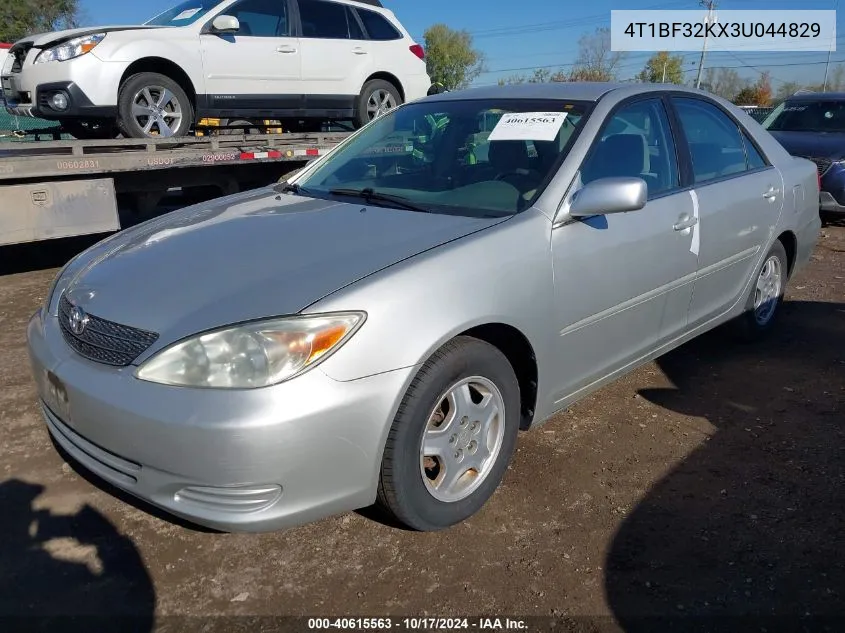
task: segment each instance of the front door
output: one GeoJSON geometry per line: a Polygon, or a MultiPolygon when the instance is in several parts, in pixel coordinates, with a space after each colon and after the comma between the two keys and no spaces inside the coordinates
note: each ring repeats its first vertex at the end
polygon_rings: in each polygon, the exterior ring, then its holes
{"type": "Polygon", "coordinates": [[[672,132],[661,97],[634,101],[618,109],[609,119],[581,167],[581,180],[584,184],[603,177],[628,176],[644,178],[649,188],[648,202],[642,210],[577,220],[555,228],[552,235],[560,383],[556,399],[559,406],[606,376],[623,369],[685,330],[697,264],[697,252],[694,246],[695,208],[690,191],[680,191],[678,164],[672,132]]]}
{"type": "Polygon", "coordinates": [[[301,54],[299,38],[291,36],[290,4],[285,0],[243,0],[224,10],[224,14],[237,17],[241,29],[235,34],[202,34],[201,41],[208,107],[220,111],[251,111],[254,116],[281,116],[285,110],[300,110],[303,106],[301,83],[301,54]]]}
{"type": "Polygon", "coordinates": [[[700,244],[699,269],[690,310],[690,326],[695,327],[722,315],[744,297],[744,291],[753,272],[765,253],[761,252],[766,244],[783,208],[784,197],[782,176],[776,168],[770,165],[748,136],[729,116],[713,103],[694,97],[673,97],[672,102],[677,111],[680,125],[689,145],[695,189],[700,215],[700,244]]]}

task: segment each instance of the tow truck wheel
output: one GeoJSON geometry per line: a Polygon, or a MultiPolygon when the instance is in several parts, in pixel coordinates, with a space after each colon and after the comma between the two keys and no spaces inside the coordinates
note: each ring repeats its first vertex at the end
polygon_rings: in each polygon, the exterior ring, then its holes
{"type": "Polygon", "coordinates": [[[154,138],[187,136],[193,121],[193,107],[187,95],[177,82],[159,73],[139,73],[128,78],[121,86],[118,99],[118,123],[122,132],[129,138],[154,138]]]}

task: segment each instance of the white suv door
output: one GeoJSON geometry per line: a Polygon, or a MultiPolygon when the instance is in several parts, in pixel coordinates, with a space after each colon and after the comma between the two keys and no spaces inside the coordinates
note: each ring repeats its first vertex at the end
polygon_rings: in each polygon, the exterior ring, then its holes
{"type": "Polygon", "coordinates": [[[291,6],[289,0],[242,0],[224,10],[221,14],[237,17],[241,29],[235,34],[202,33],[201,43],[208,107],[212,109],[265,110],[301,109],[302,105],[301,70],[302,57],[299,38],[292,36],[291,6]]]}
{"type": "Polygon", "coordinates": [[[364,39],[364,33],[357,18],[347,5],[329,0],[298,0],[301,29],[302,65],[303,89],[306,95],[307,107],[312,110],[341,109],[352,108],[364,82],[371,73],[374,64],[371,43],[364,39]]]}

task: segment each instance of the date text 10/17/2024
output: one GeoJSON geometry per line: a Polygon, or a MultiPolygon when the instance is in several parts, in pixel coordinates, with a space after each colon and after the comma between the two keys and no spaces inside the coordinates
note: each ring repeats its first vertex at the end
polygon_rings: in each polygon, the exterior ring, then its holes
{"type": "Polygon", "coordinates": [[[389,618],[309,618],[307,624],[308,630],[326,630],[335,629],[358,630],[388,630],[392,629],[429,631],[430,630],[489,630],[496,631],[507,630],[524,631],[528,628],[525,620],[502,617],[456,618],[418,617],[400,618],[395,619],[389,618]]]}

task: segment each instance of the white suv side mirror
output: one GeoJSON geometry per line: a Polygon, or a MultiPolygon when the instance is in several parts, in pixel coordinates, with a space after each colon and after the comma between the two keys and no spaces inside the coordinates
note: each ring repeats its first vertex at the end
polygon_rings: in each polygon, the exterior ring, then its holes
{"type": "Polygon", "coordinates": [[[228,15],[219,15],[212,21],[212,32],[217,33],[237,33],[240,29],[239,21],[236,17],[228,15]]]}

